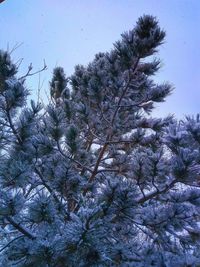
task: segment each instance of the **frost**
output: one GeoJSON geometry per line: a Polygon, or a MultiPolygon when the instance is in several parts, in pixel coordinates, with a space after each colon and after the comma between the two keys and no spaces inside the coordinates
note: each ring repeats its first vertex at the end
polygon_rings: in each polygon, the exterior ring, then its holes
{"type": "Polygon", "coordinates": [[[189,117],[179,122],[171,116],[164,118],[150,118],[150,114],[155,102],[163,102],[173,89],[169,83],[156,84],[153,79],[160,66],[160,59],[152,59],[159,46],[164,40],[165,34],[154,17],[145,15],[139,19],[134,29],[123,34],[121,40],[115,43],[113,49],[108,53],[98,53],[92,62],[85,67],[80,65],[76,66],[72,77],[66,77],[63,68],[58,67],[54,69],[50,87],[51,102],[45,107],[32,101],[28,105],[27,100],[26,78],[17,79],[17,70],[8,53],[0,51],[0,187],[0,266],[37,267],[113,266],[136,267],[163,266],[167,267],[200,266],[200,226],[199,222],[200,206],[200,115],[189,117]]]}

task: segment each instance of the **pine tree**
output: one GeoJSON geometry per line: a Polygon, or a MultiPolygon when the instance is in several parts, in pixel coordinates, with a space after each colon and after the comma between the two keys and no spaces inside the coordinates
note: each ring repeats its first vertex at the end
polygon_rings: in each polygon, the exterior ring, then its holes
{"type": "Polygon", "coordinates": [[[51,95],[54,100],[46,108],[32,101],[27,105],[28,91],[25,84],[25,77],[21,78],[17,77],[18,68],[12,63],[8,52],[0,52],[0,146],[1,150],[0,173],[0,219],[1,231],[0,266],[36,267],[115,266],[149,266],[181,267],[186,266],[200,266],[200,235],[199,220],[200,192],[199,188],[200,154],[200,116],[188,117],[178,122],[172,115],[165,118],[152,118],[150,115],[155,103],[163,102],[173,89],[169,83],[157,84],[153,79],[160,66],[160,60],[154,57],[158,48],[164,41],[165,33],[159,26],[155,17],[145,15],[140,17],[134,29],[123,34],[121,40],[115,43],[113,49],[107,53],[99,53],[88,66],[76,66],[74,74],[67,79],[63,68],[56,68],[50,85],[51,95]]]}

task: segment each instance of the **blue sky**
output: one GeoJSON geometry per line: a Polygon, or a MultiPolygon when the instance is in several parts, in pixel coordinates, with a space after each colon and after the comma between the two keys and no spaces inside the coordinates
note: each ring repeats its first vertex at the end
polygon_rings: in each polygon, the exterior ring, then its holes
{"type": "MultiPolygon", "coordinates": [[[[21,73],[25,73],[30,62],[32,62],[35,70],[43,66],[43,59],[45,59],[49,69],[41,74],[40,80],[44,82],[42,89],[42,97],[46,98],[45,91],[48,91],[48,81],[51,77],[52,69],[56,66],[62,66],[65,68],[67,75],[72,74],[75,64],[86,64],[93,59],[96,52],[103,51],[107,51],[111,49],[114,42],[119,39],[121,33],[132,28],[140,15],[149,14],[156,16],[159,20],[161,27],[165,29],[167,33],[166,42],[160,49],[159,56],[162,60],[163,66],[156,77],[157,82],[167,81],[171,82],[175,88],[173,93],[164,104],[159,104],[154,114],[158,116],[166,115],[169,113],[175,113],[179,118],[186,114],[194,114],[199,113],[200,91],[200,0],[100,0],[76,0],[72,1],[68,0],[5,0],[0,6],[0,49],[6,49],[8,44],[10,48],[14,47],[17,43],[23,43],[13,54],[14,61],[23,58],[21,66],[21,73]]],[[[27,80],[27,84],[35,96],[37,92],[39,76],[37,75],[27,80]]]]}

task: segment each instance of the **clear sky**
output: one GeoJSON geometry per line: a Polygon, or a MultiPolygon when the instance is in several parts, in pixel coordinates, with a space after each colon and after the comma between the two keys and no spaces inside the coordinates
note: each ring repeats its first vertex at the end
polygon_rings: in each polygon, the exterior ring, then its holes
{"type": "MultiPolygon", "coordinates": [[[[159,56],[162,60],[163,66],[156,77],[156,81],[169,81],[174,85],[175,89],[172,95],[168,97],[166,103],[159,105],[154,114],[161,116],[173,113],[180,117],[186,114],[195,114],[200,112],[200,7],[200,0],[87,0],[5,0],[0,6],[0,49],[6,49],[8,44],[11,48],[20,43],[23,44],[13,53],[13,57],[16,61],[22,57],[21,72],[25,73],[28,65],[31,61],[35,70],[43,66],[43,59],[45,59],[48,66],[48,70],[42,73],[40,79],[45,81],[42,88],[42,94],[45,99],[44,90],[48,91],[48,81],[51,77],[52,69],[56,66],[62,66],[65,68],[67,75],[72,74],[75,64],[86,64],[92,60],[95,53],[107,51],[111,49],[114,42],[119,39],[121,33],[132,28],[140,15],[147,14],[155,15],[159,20],[161,27],[165,29],[167,33],[166,41],[160,50],[159,56]]],[[[35,77],[28,79],[27,84],[35,96],[38,86],[39,77],[37,74],[35,77]]]]}

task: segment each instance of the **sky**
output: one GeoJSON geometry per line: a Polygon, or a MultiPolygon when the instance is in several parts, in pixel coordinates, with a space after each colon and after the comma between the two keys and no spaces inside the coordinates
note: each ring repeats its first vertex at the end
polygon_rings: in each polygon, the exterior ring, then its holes
{"type": "Polygon", "coordinates": [[[40,74],[27,79],[27,86],[32,92],[33,98],[36,98],[39,86],[41,87],[40,94],[45,103],[49,89],[48,83],[51,78],[53,68],[57,66],[63,66],[68,77],[73,73],[75,65],[80,64],[87,65],[94,57],[95,53],[109,51],[112,47],[114,42],[120,39],[120,34],[133,28],[138,18],[144,14],[149,14],[157,17],[160,25],[167,33],[165,44],[160,48],[158,56],[162,61],[162,68],[157,74],[155,78],[156,82],[169,82],[175,87],[172,95],[167,98],[165,103],[160,103],[155,109],[154,113],[157,117],[173,114],[180,118],[186,115],[197,114],[200,110],[199,106],[200,100],[200,0],[94,0],[5,0],[0,6],[0,49],[11,49],[17,45],[20,46],[12,52],[12,57],[15,63],[23,58],[20,67],[20,75],[26,73],[29,64],[32,63],[35,71],[43,67],[44,58],[49,69],[40,74]]]}

